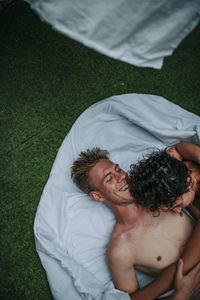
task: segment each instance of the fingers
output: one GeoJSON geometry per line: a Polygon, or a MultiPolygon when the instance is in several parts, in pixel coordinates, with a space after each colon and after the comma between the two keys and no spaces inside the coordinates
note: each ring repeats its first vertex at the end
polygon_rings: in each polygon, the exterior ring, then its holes
{"type": "Polygon", "coordinates": [[[181,281],[183,278],[183,260],[181,259],[179,259],[177,267],[177,270],[175,280],[175,288],[178,289],[179,289],[181,285],[181,281]]]}
{"type": "Polygon", "coordinates": [[[178,263],[177,276],[181,279],[183,276],[183,260],[181,259],[179,259],[178,263]]]}

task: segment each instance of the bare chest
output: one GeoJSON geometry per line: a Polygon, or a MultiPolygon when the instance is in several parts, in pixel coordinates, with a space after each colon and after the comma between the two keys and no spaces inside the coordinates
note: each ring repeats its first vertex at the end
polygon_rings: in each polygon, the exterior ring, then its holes
{"type": "Polygon", "coordinates": [[[130,235],[130,243],[134,248],[134,254],[135,268],[153,275],[157,274],[163,269],[169,265],[177,261],[181,254],[187,241],[189,238],[193,230],[193,224],[189,217],[185,214],[181,217],[169,212],[156,218],[154,216],[150,223],[141,223],[130,235]]]}

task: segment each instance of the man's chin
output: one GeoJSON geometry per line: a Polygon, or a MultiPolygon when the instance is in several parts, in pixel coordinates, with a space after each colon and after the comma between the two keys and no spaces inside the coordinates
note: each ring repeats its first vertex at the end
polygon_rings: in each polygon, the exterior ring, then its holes
{"type": "Polygon", "coordinates": [[[134,200],[130,192],[130,190],[128,190],[121,193],[121,198],[125,200],[123,201],[129,202],[127,203],[132,203],[134,200]]]}
{"type": "Polygon", "coordinates": [[[134,198],[131,196],[127,197],[122,197],[122,203],[124,203],[126,205],[130,204],[134,202],[134,198]]]}
{"type": "Polygon", "coordinates": [[[114,204],[123,205],[125,206],[133,203],[134,201],[134,200],[131,195],[124,195],[124,194],[119,197],[119,193],[118,196],[114,201],[114,197],[113,199],[110,199],[110,203],[111,202],[114,204]]]}
{"type": "Polygon", "coordinates": [[[133,204],[134,202],[134,200],[132,199],[128,199],[130,200],[126,200],[123,202],[118,203],[123,206],[127,206],[133,204]]]}

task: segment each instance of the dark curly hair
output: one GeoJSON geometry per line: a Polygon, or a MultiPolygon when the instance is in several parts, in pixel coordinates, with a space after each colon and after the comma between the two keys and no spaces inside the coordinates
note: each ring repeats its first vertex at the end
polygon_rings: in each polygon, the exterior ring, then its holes
{"type": "Polygon", "coordinates": [[[130,167],[130,176],[129,181],[131,193],[137,203],[143,206],[149,207],[152,212],[156,212],[157,210],[159,216],[160,207],[164,205],[169,208],[173,206],[178,197],[179,197],[189,190],[192,179],[191,178],[191,172],[185,165],[183,161],[180,161],[173,157],[168,154],[165,150],[160,151],[156,151],[146,156],[140,161],[136,164],[132,164],[130,167]]]}

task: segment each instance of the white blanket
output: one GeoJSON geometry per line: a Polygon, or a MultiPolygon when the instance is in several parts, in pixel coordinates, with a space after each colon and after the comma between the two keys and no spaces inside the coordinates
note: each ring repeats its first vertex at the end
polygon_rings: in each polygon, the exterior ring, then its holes
{"type": "MultiPolygon", "coordinates": [[[[191,141],[200,145],[200,118],[161,97],[149,95],[128,94],[126,95],[114,96],[99,102],[88,108],[77,120],[63,142],[59,150],[47,183],[44,189],[36,215],[34,228],[36,247],[42,263],[47,273],[48,279],[54,298],[58,300],[71,299],[75,300],[84,299],[106,300],[117,299],[129,299],[129,295],[115,290],[105,260],[105,252],[115,221],[113,214],[104,204],[96,203],[76,187],[71,180],[70,171],[73,162],[81,151],[96,146],[109,150],[113,161],[118,162],[123,169],[128,170],[131,163],[135,162],[142,157],[143,153],[151,152],[155,147],[161,149],[183,140],[191,141]]],[[[138,272],[139,283],[142,287],[151,279],[138,272]]]]}
{"type": "Polygon", "coordinates": [[[191,30],[198,24],[200,17],[200,0],[137,0],[90,0],[26,0],[37,13],[47,22],[60,32],[80,42],[89,47],[109,56],[129,63],[137,66],[150,67],[158,69],[162,67],[164,57],[172,55],[173,51],[191,30]]]}

